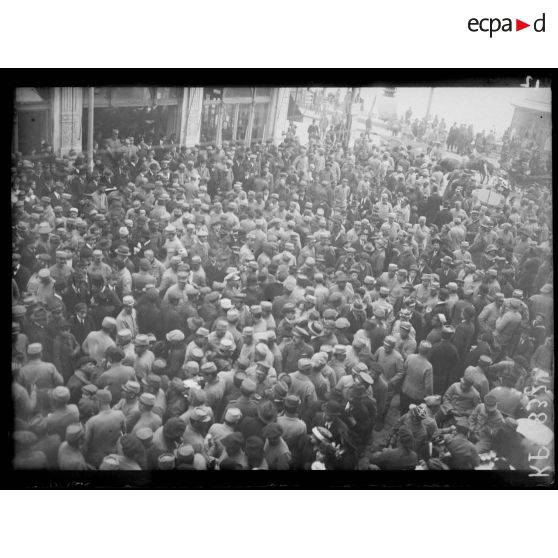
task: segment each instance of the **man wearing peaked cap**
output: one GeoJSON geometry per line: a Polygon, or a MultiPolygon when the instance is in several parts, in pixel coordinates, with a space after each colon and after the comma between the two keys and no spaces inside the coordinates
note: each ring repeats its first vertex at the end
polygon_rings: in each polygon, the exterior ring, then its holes
{"type": "Polygon", "coordinates": [[[183,443],[192,445],[192,446],[196,452],[201,453],[204,451],[204,445],[205,439],[212,421],[212,417],[205,406],[198,406],[193,409],[190,415],[189,420],[183,435],[183,443]]]}
{"type": "Polygon", "coordinates": [[[211,457],[219,458],[222,454],[225,447],[223,440],[228,436],[235,433],[237,427],[242,418],[242,413],[240,409],[236,407],[229,407],[225,412],[221,423],[214,423],[209,429],[206,441],[208,441],[211,448],[210,453],[211,457]]]}
{"type": "MultiPolygon", "coordinates": [[[[44,162],[17,153],[14,160],[14,272],[12,346],[16,350],[13,374],[25,420],[36,384],[37,410],[46,417],[56,405],[78,404],[82,425],[122,410],[126,433],[131,434],[143,413],[153,418],[148,466],[156,470],[160,453],[175,453],[177,468],[195,468],[202,455],[193,444],[167,443],[163,431],[170,419],[181,416],[189,429],[194,409],[203,408],[211,418],[192,437],[202,453],[219,460],[226,450],[202,432],[212,424],[234,423],[234,408],[258,423],[258,436],[272,413],[257,413],[268,398],[282,417],[283,439],[294,457],[290,468],[309,468],[314,461],[328,468],[352,467],[353,453],[364,443],[371,416],[368,404],[372,392],[382,419],[393,398],[401,414],[410,403],[420,406],[428,396],[427,361],[432,365],[433,393],[445,396],[441,416],[450,404],[456,415],[470,415],[491,374],[506,367],[510,355],[551,369],[553,313],[550,204],[546,185],[537,184],[526,189],[518,207],[480,204],[471,171],[451,171],[436,142],[427,155],[407,144],[399,147],[380,139],[376,147],[365,138],[357,139],[353,150],[338,154],[325,133],[317,134],[299,157],[298,134],[293,125],[279,147],[266,140],[248,146],[225,140],[222,146],[175,147],[173,137],[152,148],[149,137],[126,138],[125,158],[97,157],[90,178],[83,153],[52,157],[52,147],[44,145],[44,162]],[[70,330],[91,362],[75,363],[68,384],[71,400],[65,403],[56,379],[60,349],[59,319],[53,309],[60,296],[69,314],[70,330]],[[336,434],[341,454],[316,460],[316,448],[327,451],[310,432],[323,399],[342,405],[341,418],[332,407],[330,415],[350,422],[349,434],[336,434]],[[441,201],[440,186],[446,169],[457,185],[441,201]],[[355,187],[346,208],[331,200],[355,187]],[[412,188],[424,189],[426,206],[415,199],[412,188]],[[371,187],[382,200],[377,205],[366,198],[371,187]],[[478,360],[489,353],[498,367],[478,360]],[[118,375],[115,370],[134,369],[135,376],[118,375]],[[37,192],[28,191],[26,181],[36,183],[37,192]],[[93,193],[82,194],[90,179],[93,193]]],[[[120,468],[119,445],[97,443],[95,430],[86,430],[80,442],[98,469],[104,458],[120,468]]],[[[221,468],[263,468],[262,457],[272,444],[259,440],[249,458],[231,448],[221,468]]],[[[431,121],[432,137],[446,133],[437,118],[431,121]]],[[[466,124],[448,131],[456,137],[466,131],[466,124]]],[[[121,143],[116,134],[108,141],[113,147],[121,143]]]]}
{"type": "Polygon", "coordinates": [[[293,466],[301,465],[297,461],[299,451],[298,446],[302,437],[306,437],[306,423],[299,417],[299,410],[301,405],[301,401],[299,397],[295,395],[289,395],[285,398],[284,405],[284,413],[278,416],[277,423],[282,429],[282,437],[293,455],[293,466]]]}
{"type": "Polygon", "coordinates": [[[149,427],[145,427],[139,429],[134,432],[135,436],[139,439],[147,450],[151,445],[153,437],[153,432],[149,427]]]}
{"type": "Polygon", "coordinates": [[[104,358],[106,352],[109,347],[114,347],[115,343],[111,336],[112,332],[116,329],[116,321],[113,317],[106,316],[102,321],[101,329],[97,331],[93,331],[89,333],[82,344],[82,348],[85,354],[95,359],[98,365],[100,364],[104,358]]]}
{"type": "Polygon", "coordinates": [[[175,469],[176,459],[174,453],[169,452],[167,453],[162,453],[158,458],[158,470],[164,471],[171,470],[175,469]]]}
{"type": "Polygon", "coordinates": [[[288,394],[297,396],[301,400],[300,408],[300,412],[303,417],[308,410],[309,410],[311,405],[317,400],[317,395],[315,386],[310,377],[312,370],[312,361],[308,358],[303,357],[298,360],[297,367],[297,371],[290,374],[291,383],[288,394]]]}
{"type": "Polygon", "coordinates": [[[147,428],[154,432],[160,427],[162,426],[162,421],[161,416],[154,412],[154,407],[156,403],[156,398],[154,394],[145,392],[140,395],[138,408],[135,413],[127,418],[127,428],[129,432],[136,433],[142,429],[147,428]]]}
{"type": "Polygon", "coordinates": [[[99,470],[104,471],[110,471],[119,470],[120,466],[118,457],[115,453],[104,457],[101,462],[99,466],[99,470]]]}
{"type": "Polygon", "coordinates": [[[121,434],[125,432],[126,424],[126,420],[124,414],[120,411],[110,409],[112,398],[111,392],[105,389],[101,389],[96,392],[95,398],[99,405],[99,413],[88,420],[85,425],[84,455],[87,462],[97,468],[99,467],[104,457],[110,454],[117,453],[117,443],[121,434]]]}
{"type": "Polygon", "coordinates": [[[426,340],[420,342],[418,349],[418,354],[413,354],[408,356],[404,364],[405,374],[402,388],[400,409],[402,414],[406,412],[411,404],[419,405],[423,402],[424,398],[434,393],[433,371],[433,367],[428,359],[429,353],[432,348],[432,344],[426,340]]]}
{"type": "Polygon", "coordinates": [[[43,345],[40,343],[30,343],[27,348],[27,352],[28,362],[20,368],[17,374],[17,380],[26,390],[30,395],[36,387],[36,411],[45,415],[51,410],[52,402],[50,395],[51,390],[64,383],[62,376],[51,362],[47,362],[43,361],[43,345]]]}
{"type": "Polygon", "coordinates": [[[238,386],[233,393],[238,393],[237,397],[227,398],[229,402],[224,413],[231,408],[238,408],[244,417],[257,415],[258,402],[256,399],[256,395],[257,383],[252,379],[247,377],[246,373],[243,371],[236,371],[233,380],[234,387],[238,386]]]}
{"type": "Polygon", "coordinates": [[[85,459],[81,450],[85,434],[85,430],[80,422],[66,426],[65,439],[58,449],[57,460],[59,470],[87,470],[88,468],[85,459]]]}
{"type": "Polygon", "coordinates": [[[469,426],[472,433],[477,439],[476,448],[478,453],[481,454],[491,450],[496,433],[504,426],[504,417],[497,407],[497,400],[495,396],[491,394],[484,395],[483,403],[479,404],[473,411],[469,419],[469,426]]]}
{"type": "Polygon", "coordinates": [[[172,343],[184,341],[185,337],[183,332],[180,330],[176,329],[171,331],[166,334],[166,340],[172,343]]]}
{"type": "Polygon", "coordinates": [[[309,359],[315,353],[311,345],[307,343],[309,336],[307,331],[299,326],[295,326],[293,332],[293,342],[285,346],[283,353],[283,370],[289,374],[298,370],[298,364],[300,359],[304,358],[309,359]]]}
{"type": "Polygon", "coordinates": [[[122,387],[122,398],[113,407],[113,409],[122,411],[127,420],[127,430],[130,431],[129,421],[134,419],[140,412],[139,403],[139,396],[141,389],[141,384],[133,380],[129,380],[122,387]]]}

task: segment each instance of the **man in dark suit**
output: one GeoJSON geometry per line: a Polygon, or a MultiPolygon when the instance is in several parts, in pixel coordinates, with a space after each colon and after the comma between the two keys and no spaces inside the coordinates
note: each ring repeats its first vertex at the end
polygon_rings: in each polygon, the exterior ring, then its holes
{"type": "Polygon", "coordinates": [[[460,361],[457,349],[451,341],[455,331],[453,327],[448,326],[443,328],[441,334],[442,338],[440,342],[435,344],[432,348],[430,353],[429,360],[433,368],[433,390],[435,395],[443,395],[449,386],[457,377],[460,361]]]}
{"type": "Polygon", "coordinates": [[[65,290],[62,296],[66,308],[70,314],[74,314],[76,305],[79,303],[88,303],[90,298],[89,291],[86,281],[86,276],[80,271],[76,271],[73,276],[72,280],[69,285],[65,290]]]}
{"type": "Polygon", "coordinates": [[[74,314],[70,321],[70,330],[80,345],[81,345],[89,333],[96,329],[93,317],[88,313],[88,309],[86,304],[82,302],[78,302],[74,307],[69,307],[71,312],[73,309],[74,314]]]}
{"type": "Polygon", "coordinates": [[[417,273],[415,278],[414,285],[417,285],[421,283],[422,277],[424,274],[429,275],[432,273],[432,269],[428,264],[428,255],[424,252],[420,255],[417,269],[417,273]]]}
{"type": "Polygon", "coordinates": [[[103,284],[93,295],[94,307],[91,312],[95,320],[97,328],[100,328],[100,325],[104,317],[108,316],[115,317],[122,307],[122,302],[118,296],[115,289],[114,280],[110,277],[108,284],[103,284]]]}
{"type": "Polygon", "coordinates": [[[440,286],[445,287],[448,283],[456,281],[457,275],[451,267],[453,263],[451,256],[444,255],[441,260],[441,268],[436,269],[436,273],[439,277],[440,281],[440,286]]]}
{"type": "Polygon", "coordinates": [[[13,277],[21,294],[27,290],[27,285],[31,276],[31,271],[22,265],[21,264],[21,255],[15,252],[12,257],[12,261],[13,277]]]}
{"type": "Polygon", "coordinates": [[[334,400],[330,399],[323,407],[323,410],[315,414],[312,420],[310,429],[316,426],[321,426],[326,428],[332,434],[334,442],[340,444],[343,440],[343,436],[348,430],[347,424],[340,418],[343,411],[342,405],[334,400]]]}
{"type": "Polygon", "coordinates": [[[441,264],[441,260],[444,255],[443,250],[442,252],[440,240],[438,237],[434,237],[431,242],[432,246],[432,250],[430,254],[428,264],[432,270],[439,268],[441,264]]]}
{"type": "Polygon", "coordinates": [[[32,272],[34,272],[37,264],[37,249],[38,239],[35,232],[29,232],[26,239],[20,241],[18,246],[20,257],[20,265],[32,272]]]}

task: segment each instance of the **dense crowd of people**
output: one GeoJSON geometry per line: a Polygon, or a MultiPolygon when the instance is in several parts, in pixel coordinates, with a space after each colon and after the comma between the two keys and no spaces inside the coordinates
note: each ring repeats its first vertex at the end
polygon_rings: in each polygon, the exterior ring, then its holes
{"type": "Polygon", "coordinates": [[[155,144],[148,138],[122,138],[116,129],[95,154],[92,170],[80,152],[57,157],[49,147],[34,155],[17,153],[12,156],[12,359],[14,469],[76,470],[395,469],[476,469],[491,458],[497,468],[527,469],[533,441],[520,432],[519,422],[544,408],[543,424],[553,431],[553,280],[551,196],[541,186],[507,191],[505,204],[494,207],[481,203],[476,195],[480,185],[475,171],[441,166],[445,154],[438,139],[430,138],[428,154],[410,146],[375,145],[364,133],[347,149],[317,126],[307,146],[301,145],[292,129],[280,145],[230,143],[191,147],[155,144]]]}

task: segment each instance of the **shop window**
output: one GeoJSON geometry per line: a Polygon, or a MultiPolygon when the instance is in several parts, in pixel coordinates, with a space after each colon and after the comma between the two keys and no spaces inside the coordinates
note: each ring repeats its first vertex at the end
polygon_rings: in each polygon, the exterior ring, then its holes
{"type": "Polygon", "coordinates": [[[256,103],[255,106],[253,123],[251,141],[256,142],[262,141],[264,134],[265,125],[268,111],[268,103],[256,103]]]}
{"type": "Polygon", "coordinates": [[[42,104],[47,103],[50,99],[50,88],[40,88],[24,87],[22,88],[16,88],[16,103],[27,104],[42,104]]]}
{"type": "Polygon", "coordinates": [[[149,106],[153,104],[153,88],[143,87],[117,87],[111,89],[111,106],[149,106]]]}
{"type": "Polygon", "coordinates": [[[219,105],[211,104],[204,104],[202,112],[201,126],[200,141],[203,143],[208,143],[215,142],[217,137],[217,130],[219,115],[219,105]]]}
{"type": "Polygon", "coordinates": [[[235,105],[230,104],[226,104],[223,108],[222,135],[222,141],[232,141],[234,137],[235,128],[234,123],[235,109],[235,105]]]}
{"type": "Polygon", "coordinates": [[[218,101],[222,100],[223,96],[223,89],[221,88],[204,88],[204,92],[203,96],[204,102],[207,101],[218,101]]]}
{"type": "Polygon", "coordinates": [[[179,89],[176,87],[158,87],[157,89],[156,96],[157,102],[164,101],[177,101],[179,96],[179,89]]]}
{"type": "MultiPolygon", "coordinates": [[[[94,87],[94,101],[95,107],[108,107],[110,99],[110,88],[106,87],[94,87]]],[[[83,90],[83,106],[85,107],[89,106],[89,88],[85,87],[83,90]]]]}
{"type": "Polygon", "coordinates": [[[246,99],[251,100],[253,92],[251,88],[225,88],[224,95],[224,100],[239,99],[246,99]]]}
{"type": "Polygon", "coordinates": [[[246,133],[249,125],[250,105],[246,104],[242,104],[244,105],[239,105],[239,109],[236,140],[243,141],[246,139],[246,133]]]}
{"type": "Polygon", "coordinates": [[[256,97],[259,98],[268,98],[270,99],[272,95],[272,89],[270,88],[256,88],[256,97]]]}
{"type": "Polygon", "coordinates": [[[48,141],[47,110],[19,110],[17,117],[17,140],[18,150],[25,155],[29,155],[40,151],[42,142],[48,141]]]}

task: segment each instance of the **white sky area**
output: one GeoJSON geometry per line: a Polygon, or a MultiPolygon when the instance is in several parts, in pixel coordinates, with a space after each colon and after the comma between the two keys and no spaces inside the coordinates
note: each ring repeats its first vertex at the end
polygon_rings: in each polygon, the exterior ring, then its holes
{"type": "MultiPolygon", "coordinates": [[[[511,123],[514,110],[513,103],[521,102],[525,97],[527,89],[521,88],[434,88],[431,109],[431,116],[438,115],[439,119],[444,117],[449,126],[454,122],[468,124],[473,123],[476,132],[495,128],[499,137],[511,123]]],[[[412,107],[414,117],[423,117],[426,112],[430,90],[426,88],[398,88],[396,93],[398,110],[398,115],[404,114],[408,107],[412,107]]]]}
{"type": "MultiPolygon", "coordinates": [[[[523,101],[529,93],[529,89],[519,87],[515,88],[500,88],[486,87],[466,88],[462,87],[450,88],[434,88],[431,110],[431,116],[438,115],[439,119],[444,118],[449,125],[454,123],[473,124],[475,132],[495,128],[497,136],[501,136],[510,124],[514,110],[513,104],[523,101]]],[[[410,105],[413,112],[413,117],[421,118],[425,116],[427,107],[430,88],[397,88],[395,96],[397,100],[397,116],[402,116],[410,105]]],[[[361,94],[365,101],[365,110],[369,110],[375,96],[378,95],[378,100],[383,94],[384,88],[361,88],[361,94]]],[[[550,89],[545,89],[549,103],[551,98],[550,89]]],[[[334,87],[327,90],[334,92],[334,87]]]]}

